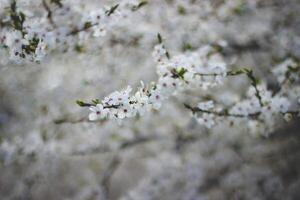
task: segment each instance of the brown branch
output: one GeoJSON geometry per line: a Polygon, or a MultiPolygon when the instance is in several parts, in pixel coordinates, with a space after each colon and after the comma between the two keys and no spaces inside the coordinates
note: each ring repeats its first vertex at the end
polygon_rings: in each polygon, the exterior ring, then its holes
{"type": "Polygon", "coordinates": [[[94,26],[98,25],[100,23],[96,23],[92,24],[90,22],[86,22],[84,26],[83,27],[78,29],[78,28],[73,29],[73,30],[66,34],[66,36],[68,36],[75,35],[79,33],[87,30],[94,26]]]}
{"type": "Polygon", "coordinates": [[[55,119],[53,122],[56,124],[61,124],[68,123],[73,124],[85,122],[91,123],[93,122],[94,124],[94,122],[89,120],[85,117],[78,119],[67,119],[69,118],[55,119]]]}
{"type": "MultiPolygon", "coordinates": [[[[93,24],[90,22],[86,22],[82,28],[76,28],[68,33],[67,32],[67,36],[74,35],[75,35],[83,31],[85,31],[91,28],[91,27],[99,25],[99,23],[95,23],[93,24]]],[[[117,5],[113,6],[108,10],[107,9],[105,13],[108,17],[116,11],[119,6],[119,4],[115,4],[117,5]]]]}
{"type": "MultiPolygon", "coordinates": [[[[225,77],[226,76],[235,76],[245,74],[248,78],[249,79],[251,84],[255,89],[255,95],[259,101],[260,105],[263,107],[262,97],[261,96],[258,87],[257,88],[258,80],[254,77],[253,72],[253,70],[252,69],[244,68],[240,68],[242,69],[228,71],[225,73],[225,77]]],[[[202,76],[220,76],[224,75],[224,74],[216,73],[205,74],[201,73],[195,73],[195,75],[202,76]]]]}
{"type": "MultiPolygon", "coordinates": [[[[243,118],[258,119],[259,115],[263,112],[261,112],[250,113],[246,115],[240,114],[231,114],[227,111],[229,110],[224,110],[217,112],[219,111],[207,110],[201,109],[197,107],[193,107],[187,104],[184,104],[184,105],[187,109],[191,110],[193,114],[198,113],[205,113],[212,114],[219,117],[228,117],[243,118]]],[[[290,111],[284,112],[280,112],[281,115],[289,114],[293,117],[299,117],[300,112],[298,111],[288,110],[290,111]]]]}
{"type": "Polygon", "coordinates": [[[193,107],[187,104],[184,104],[185,107],[193,112],[193,114],[197,113],[198,112],[212,114],[219,117],[229,117],[242,118],[246,118],[257,119],[257,118],[261,113],[262,112],[249,113],[248,115],[238,114],[230,114],[227,110],[219,111],[213,111],[201,109],[197,107],[193,107]]]}
{"type": "Polygon", "coordinates": [[[102,179],[100,184],[103,188],[103,191],[104,199],[108,200],[109,198],[110,200],[110,193],[111,179],[113,175],[119,166],[121,162],[121,161],[118,155],[115,155],[109,165],[105,171],[102,179]]]}
{"type": "Polygon", "coordinates": [[[55,28],[56,28],[56,25],[53,20],[52,16],[52,12],[50,8],[46,2],[46,0],[43,0],[42,2],[43,6],[47,12],[47,17],[51,25],[55,28]]]}
{"type": "MultiPolygon", "coordinates": [[[[154,136],[148,137],[137,137],[134,139],[125,141],[120,144],[120,146],[117,151],[129,149],[134,147],[140,144],[143,144],[151,141],[155,141],[161,139],[159,138],[154,136]]],[[[102,153],[107,153],[113,151],[108,148],[96,146],[96,147],[83,151],[76,151],[71,154],[74,156],[79,156],[92,155],[102,153]]]]}

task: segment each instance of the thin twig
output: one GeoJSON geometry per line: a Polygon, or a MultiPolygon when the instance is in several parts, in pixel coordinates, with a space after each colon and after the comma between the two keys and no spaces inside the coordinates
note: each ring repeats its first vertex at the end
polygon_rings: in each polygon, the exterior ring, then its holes
{"type": "Polygon", "coordinates": [[[52,12],[50,8],[46,2],[46,0],[43,0],[42,2],[43,6],[47,12],[47,17],[51,25],[55,28],[56,28],[56,25],[53,20],[52,16],[52,12]]]}
{"type": "Polygon", "coordinates": [[[241,69],[229,71],[223,74],[221,73],[213,73],[207,74],[199,73],[195,73],[195,75],[202,76],[235,76],[245,74],[247,76],[250,81],[251,85],[254,87],[255,91],[255,95],[259,101],[260,105],[263,107],[264,105],[262,101],[262,98],[259,91],[258,86],[257,88],[258,80],[254,77],[253,73],[253,70],[247,68],[243,68],[241,69]]]}
{"type": "Polygon", "coordinates": [[[56,124],[61,124],[68,123],[73,124],[85,122],[92,123],[92,121],[90,121],[85,117],[78,119],[67,119],[69,118],[55,119],[53,122],[56,124]]]}
{"type": "MultiPolygon", "coordinates": [[[[146,137],[137,137],[131,140],[129,140],[122,142],[117,150],[118,151],[129,149],[134,147],[138,145],[153,141],[155,141],[160,139],[162,139],[155,136],[150,136],[146,137]]],[[[102,148],[98,146],[97,147],[91,148],[87,150],[83,151],[77,151],[72,153],[72,155],[77,156],[94,155],[94,154],[105,153],[111,152],[112,150],[102,147],[104,148],[102,148]]]]}
{"type": "Polygon", "coordinates": [[[75,35],[79,33],[87,30],[94,26],[96,26],[100,23],[96,23],[92,24],[87,22],[83,27],[79,29],[77,28],[74,29],[65,35],[68,36],[75,35]]]}
{"type": "Polygon", "coordinates": [[[101,185],[103,188],[103,198],[107,200],[111,199],[110,198],[110,193],[111,179],[113,175],[119,166],[121,162],[121,161],[118,155],[115,155],[112,159],[112,160],[107,168],[104,173],[103,177],[101,181],[101,185]]]}
{"type": "Polygon", "coordinates": [[[187,104],[184,104],[185,107],[190,110],[194,113],[196,113],[198,112],[212,114],[216,116],[223,117],[227,117],[244,118],[248,118],[255,119],[262,113],[260,112],[250,113],[246,115],[240,114],[232,114],[227,111],[228,110],[218,111],[214,111],[201,109],[197,107],[193,107],[187,104]]]}

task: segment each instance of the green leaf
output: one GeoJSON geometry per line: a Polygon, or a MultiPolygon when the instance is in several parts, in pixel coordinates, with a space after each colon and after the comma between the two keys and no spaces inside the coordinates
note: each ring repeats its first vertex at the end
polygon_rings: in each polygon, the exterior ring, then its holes
{"type": "Polygon", "coordinates": [[[135,11],[148,4],[148,1],[141,1],[137,6],[133,6],[132,11],[135,11]]]}
{"type": "Polygon", "coordinates": [[[168,51],[166,51],[166,56],[169,60],[170,59],[170,55],[168,51]]]}
{"type": "Polygon", "coordinates": [[[85,105],[86,104],[82,101],[78,100],[76,102],[80,107],[84,107],[85,105]]]}
{"type": "Polygon", "coordinates": [[[137,7],[140,8],[148,4],[148,1],[141,1],[138,5],[137,7]]]}
{"type": "Polygon", "coordinates": [[[76,46],[75,44],[75,51],[77,51],[78,53],[82,53],[86,50],[84,50],[84,46],[82,45],[77,44],[76,46]]]}
{"type": "Polygon", "coordinates": [[[94,99],[91,101],[95,104],[99,104],[100,102],[100,100],[98,99],[94,99]]]}
{"type": "Polygon", "coordinates": [[[92,25],[92,23],[90,22],[85,22],[84,27],[86,29],[90,28],[92,25]]]}
{"type": "Polygon", "coordinates": [[[181,5],[180,4],[177,8],[177,12],[181,15],[185,15],[186,13],[186,9],[181,5]]]}
{"type": "Polygon", "coordinates": [[[114,13],[117,8],[118,8],[119,4],[116,4],[116,5],[112,7],[104,13],[107,14],[105,15],[109,16],[114,13]]]}
{"type": "Polygon", "coordinates": [[[157,36],[159,44],[163,43],[162,42],[162,38],[159,32],[157,35],[157,36]]]}
{"type": "Polygon", "coordinates": [[[179,78],[184,79],[184,74],[188,71],[184,68],[182,67],[176,70],[178,77],[181,77],[179,78]]]}
{"type": "Polygon", "coordinates": [[[49,2],[55,4],[61,8],[63,6],[62,1],[63,0],[52,0],[49,2]]]}
{"type": "Polygon", "coordinates": [[[189,43],[184,43],[182,47],[182,49],[183,51],[192,50],[193,48],[191,44],[189,43]]]}

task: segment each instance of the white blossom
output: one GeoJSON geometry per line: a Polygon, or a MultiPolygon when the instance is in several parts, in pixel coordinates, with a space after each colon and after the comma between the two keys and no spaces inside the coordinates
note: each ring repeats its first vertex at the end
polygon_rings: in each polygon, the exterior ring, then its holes
{"type": "Polygon", "coordinates": [[[200,117],[197,118],[198,123],[208,128],[212,128],[215,124],[214,115],[212,114],[203,113],[200,117]]]}
{"type": "Polygon", "coordinates": [[[93,121],[98,119],[102,119],[106,117],[107,117],[108,111],[108,109],[104,108],[102,104],[98,104],[95,106],[91,106],[90,109],[92,111],[89,115],[89,120],[93,121]]]}
{"type": "Polygon", "coordinates": [[[214,108],[214,102],[212,101],[208,101],[204,102],[198,103],[198,108],[204,110],[209,110],[213,108],[214,108]]]}

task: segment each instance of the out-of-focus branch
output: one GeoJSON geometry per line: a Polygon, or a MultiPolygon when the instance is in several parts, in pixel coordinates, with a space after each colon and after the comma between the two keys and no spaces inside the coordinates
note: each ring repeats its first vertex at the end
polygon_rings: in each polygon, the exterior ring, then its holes
{"type": "MultiPolygon", "coordinates": [[[[121,142],[120,147],[119,145],[118,151],[127,149],[132,148],[140,144],[143,144],[152,141],[156,141],[160,139],[162,139],[155,136],[149,136],[147,137],[137,137],[131,140],[129,140],[121,142]]],[[[81,156],[97,154],[102,153],[112,152],[113,151],[108,148],[106,148],[97,146],[84,151],[76,151],[71,154],[74,156],[81,156]]]]}
{"type": "Polygon", "coordinates": [[[85,122],[90,123],[92,122],[90,121],[85,117],[78,119],[63,118],[59,119],[55,119],[53,122],[56,124],[61,124],[68,123],[73,124],[85,122]]]}
{"type": "Polygon", "coordinates": [[[231,117],[242,118],[246,118],[257,119],[261,112],[249,113],[248,115],[236,114],[231,114],[226,110],[218,111],[214,111],[201,109],[197,107],[193,107],[187,104],[184,104],[185,107],[190,110],[194,113],[198,113],[197,112],[201,113],[205,113],[212,114],[219,117],[231,117]]]}
{"type": "Polygon", "coordinates": [[[107,168],[104,172],[104,174],[100,184],[102,186],[103,190],[102,189],[103,195],[104,200],[109,200],[110,198],[110,193],[111,179],[113,175],[121,163],[121,161],[118,155],[115,155],[112,159],[107,168]]]}
{"type": "Polygon", "coordinates": [[[56,25],[54,21],[53,20],[52,16],[52,12],[46,1],[47,0],[43,0],[42,2],[43,6],[47,12],[47,17],[51,25],[55,28],[56,28],[56,25]]]}
{"type": "MultiPolygon", "coordinates": [[[[240,68],[242,69],[234,70],[229,71],[224,74],[226,76],[235,76],[245,74],[248,78],[249,79],[251,84],[255,89],[255,95],[259,101],[260,105],[263,106],[262,98],[259,91],[258,86],[258,79],[255,78],[253,74],[253,70],[246,68],[240,68]]],[[[202,76],[223,76],[223,74],[214,73],[208,74],[199,73],[195,73],[195,75],[202,76]]]]}

